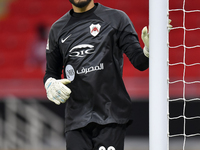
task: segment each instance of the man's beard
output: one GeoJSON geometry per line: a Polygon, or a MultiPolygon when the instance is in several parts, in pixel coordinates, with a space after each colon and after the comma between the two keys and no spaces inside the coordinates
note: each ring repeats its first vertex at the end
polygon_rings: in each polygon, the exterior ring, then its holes
{"type": "Polygon", "coordinates": [[[79,8],[82,8],[88,5],[91,1],[92,0],[87,0],[82,2],[78,1],[80,2],[76,3],[75,4],[74,0],[69,0],[73,5],[79,8]]]}

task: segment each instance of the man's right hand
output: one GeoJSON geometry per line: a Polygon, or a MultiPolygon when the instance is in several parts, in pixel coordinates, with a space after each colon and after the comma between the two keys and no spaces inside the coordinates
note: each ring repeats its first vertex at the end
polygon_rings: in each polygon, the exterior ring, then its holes
{"type": "Polygon", "coordinates": [[[45,82],[45,87],[48,99],[58,105],[61,103],[65,103],[66,101],[70,96],[71,90],[66,86],[65,85],[71,82],[67,79],[63,79],[57,80],[51,77],[45,82]]]}

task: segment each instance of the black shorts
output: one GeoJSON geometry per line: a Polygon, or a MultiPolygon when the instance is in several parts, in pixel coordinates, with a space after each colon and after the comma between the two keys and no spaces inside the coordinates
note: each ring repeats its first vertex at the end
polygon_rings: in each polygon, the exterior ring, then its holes
{"type": "Polygon", "coordinates": [[[124,148],[124,142],[126,131],[127,124],[116,124],[100,125],[95,123],[91,123],[86,126],[86,127],[70,131],[66,132],[65,137],[66,135],[66,146],[67,150],[123,150],[124,148]]]}

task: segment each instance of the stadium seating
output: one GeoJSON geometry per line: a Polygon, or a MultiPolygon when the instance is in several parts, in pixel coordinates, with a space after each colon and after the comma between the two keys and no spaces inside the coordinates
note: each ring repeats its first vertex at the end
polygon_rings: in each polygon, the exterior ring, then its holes
{"type": "MultiPolygon", "coordinates": [[[[41,22],[45,23],[49,28],[52,23],[67,12],[71,8],[71,4],[67,1],[63,0],[33,0],[35,1],[27,0],[26,1],[20,0],[15,0],[10,3],[9,8],[9,14],[7,18],[0,21],[0,28],[1,36],[0,34],[1,43],[0,41],[1,47],[1,55],[2,59],[0,64],[2,68],[7,68],[0,74],[0,78],[19,78],[23,77],[28,78],[34,78],[39,77],[40,79],[42,74],[39,69],[36,69],[33,75],[26,71],[25,66],[26,55],[28,50],[29,43],[34,39],[35,33],[35,28],[37,24],[41,22]],[[13,70],[19,72],[14,75],[7,75],[9,74],[13,74],[13,70]]],[[[130,7],[131,0],[124,3],[121,1],[112,1],[101,0],[99,2],[110,7],[120,9],[125,11],[133,21],[136,29],[139,34],[140,42],[142,43],[140,36],[140,33],[143,27],[148,24],[148,3],[145,5],[141,5],[136,2],[130,7]]],[[[124,76],[130,76],[138,74],[140,75],[139,71],[135,70],[129,62],[127,58],[125,58],[124,76]]],[[[140,74],[143,75],[148,76],[148,72],[140,74]]],[[[148,2],[147,0],[143,0],[144,1],[148,2]]]]}
{"type": "MultiPolygon", "coordinates": [[[[27,67],[25,63],[27,58],[27,53],[29,50],[29,45],[34,39],[36,35],[35,28],[39,23],[45,23],[49,28],[52,24],[55,21],[71,9],[71,5],[68,0],[15,0],[10,3],[9,7],[9,11],[7,17],[0,21],[0,43],[1,47],[0,56],[0,65],[1,69],[0,78],[3,79],[16,79],[20,78],[31,79],[42,79],[44,72],[39,67],[32,69],[27,67]]],[[[141,31],[144,26],[148,26],[148,0],[132,1],[134,0],[126,0],[126,2],[117,0],[99,0],[98,2],[110,7],[120,9],[126,12],[132,21],[137,32],[142,47],[144,46],[140,36],[141,35],[141,31]]],[[[129,61],[125,55],[124,64],[124,70],[123,77],[139,77],[148,78],[148,70],[141,72],[133,68],[129,61]]],[[[174,14],[170,16],[173,22],[173,26],[181,26],[183,21],[183,14],[179,12],[175,12],[174,14]]],[[[181,44],[182,40],[183,32],[175,32],[170,34],[170,45],[177,44],[177,40],[181,44]]],[[[180,47],[179,50],[176,50],[170,53],[170,62],[176,62],[178,57],[178,60],[182,61],[183,55],[183,51],[180,47]]],[[[186,26],[191,27],[199,26],[200,21],[193,18],[196,16],[186,16],[187,21],[186,26]]],[[[199,39],[198,34],[190,33],[192,38],[186,40],[188,45],[192,45],[195,43],[199,43],[199,39]]],[[[178,72],[182,70],[181,66],[180,68],[170,72],[171,77],[178,78],[183,75],[178,72]]],[[[175,8],[182,7],[180,1],[172,1],[174,2],[169,4],[171,8],[175,8]]],[[[191,62],[194,60],[198,60],[198,55],[193,55],[190,53],[190,57],[186,57],[187,62],[191,62]]],[[[187,74],[191,77],[196,76],[194,70],[190,70],[187,74]]],[[[190,3],[187,9],[191,9],[192,8],[197,9],[198,6],[192,5],[194,3],[190,3]]],[[[197,3],[200,0],[192,0],[197,3]]]]}

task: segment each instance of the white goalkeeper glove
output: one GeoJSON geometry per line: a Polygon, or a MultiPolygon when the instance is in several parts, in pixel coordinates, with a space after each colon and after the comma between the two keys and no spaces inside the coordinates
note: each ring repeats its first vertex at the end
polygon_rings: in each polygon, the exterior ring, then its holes
{"type": "Polygon", "coordinates": [[[61,103],[65,103],[66,101],[70,96],[71,90],[66,86],[65,85],[71,82],[67,79],[63,79],[57,80],[51,77],[45,82],[45,87],[48,99],[58,105],[61,103]]]}
{"type": "Polygon", "coordinates": [[[143,52],[146,57],[149,57],[149,34],[146,26],[142,29],[142,33],[141,37],[145,46],[144,45],[143,52]]]}
{"type": "MultiPolygon", "coordinates": [[[[142,33],[141,37],[145,46],[144,45],[143,51],[145,56],[148,57],[149,57],[149,35],[147,27],[146,26],[142,29],[142,33]]],[[[168,30],[169,32],[172,28],[172,25],[169,23],[171,23],[171,19],[169,19],[168,21],[168,25],[167,28],[168,26],[168,30]]]]}
{"type": "Polygon", "coordinates": [[[170,24],[172,20],[170,18],[168,21],[168,30],[170,33],[170,29],[171,30],[173,26],[170,24]]]}

